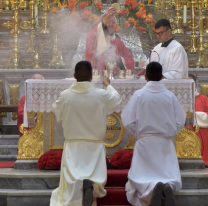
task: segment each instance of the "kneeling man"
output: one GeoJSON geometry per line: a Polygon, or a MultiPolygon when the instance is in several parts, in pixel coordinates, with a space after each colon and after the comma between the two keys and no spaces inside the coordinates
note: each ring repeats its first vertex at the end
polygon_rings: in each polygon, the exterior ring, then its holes
{"type": "Polygon", "coordinates": [[[141,89],[135,92],[121,114],[122,122],[126,130],[135,136],[136,140],[132,162],[132,164],[128,174],[128,181],[126,185],[126,192],[128,201],[133,205],[138,206],[160,206],[162,197],[166,198],[166,206],[175,206],[175,202],[172,191],[181,189],[182,185],[180,172],[174,144],[173,138],[177,133],[181,131],[185,123],[186,118],[186,114],[175,95],[171,91],[167,90],[163,83],[160,81],[163,77],[162,72],[162,66],[156,62],[152,62],[147,65],[145,77],[148,83],[141,89]]]}
{"type": "Polygon", "coordinates": [[[62,121],[65,140],[62,158],[59,187],[53,191],[50,202],[50,206],[87,206],[96,205],[96,201],[93,202],[93,192],[94,194],[94,200],[98,197],[102,197],[106,195],[106,191],[104,187],[107,178],[106,157],[105,146],[103,143],[106,131],[106,116],[112,114],[121,101],[121,97],[115,89],[110,85],[110,81],[107,77],[103,80],[103,84],[106,86],[106,90],[95,88],[91,82],[92,78],[92,67],[89,61],[80,61],[75,67],[75,72],[74,76],[77,82],[73,83],[70,88],[62,92],[57,101],[51,106],[58,122],[62,121]]]}

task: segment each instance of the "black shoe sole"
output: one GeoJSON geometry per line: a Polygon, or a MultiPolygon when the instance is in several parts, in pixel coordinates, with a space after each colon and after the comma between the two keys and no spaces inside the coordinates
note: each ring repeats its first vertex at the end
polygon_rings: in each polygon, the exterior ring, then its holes
{"type": "Polygon", "coordinates": [[[157,183],[153,191],[151,201],[151,206],[161,206],[161,197],[163,192],[164,184],[160,182],[158,183],[157,183]]]}
{"type": "Polygon", "coordinates": [[[172,190],[173,189],[169,186],[171,185],[166,184],[164,187],[164,193],[166,198],[165,202],[165,206],[176,206],[175,201],[172,190]]]}
{"type": "Polygon", "coordinates": [[[87,179],[86,179],[84,180],[83,181],[83,196],[82,205],[85,206],[91,206],[93,201],[93,188],[92,181],[91,181],[87,179]]]}

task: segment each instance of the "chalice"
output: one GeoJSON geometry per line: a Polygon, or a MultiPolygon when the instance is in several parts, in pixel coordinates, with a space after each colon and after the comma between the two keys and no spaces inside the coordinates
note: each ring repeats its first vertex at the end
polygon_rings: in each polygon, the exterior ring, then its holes
{"type": "Polygon", "coordinates": [[[114,77],[113,72],[114,70],[117,66],[116,62],[110,61],[109,62],[108,61],[106,65],[107,69],[106,67],[108,77],[109,79],[113,79],[113,75],[114,77]]]}

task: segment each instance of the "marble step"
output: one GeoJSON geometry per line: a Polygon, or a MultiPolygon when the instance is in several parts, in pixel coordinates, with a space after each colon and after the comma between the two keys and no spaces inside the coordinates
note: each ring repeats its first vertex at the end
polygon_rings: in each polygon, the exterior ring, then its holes
{"type": "MultiPolygon", "coordinates": [[[[12,168],[4,168],[0,169],[0,189],[10,189],[35,190],[37,189],[42,190],[53,189],[59,186],[60,171],[51,170],[31,170],[33,169],[27,170],[16,170],[12,168]]],[[[203,169],[205,170],[201,170],[181,171],[182,181],[182,188],[185,189],[208,189],[208,169],[203,169]]],[[[122,178],[126,178],[126,180],[123,185],[118,187],[116,185],[110,187],[108,183],[107,182],[106,187],[107,189],[114,188],[124,188],[127,180],[127,176],[122,178]]]]}
{"type": "Polygon", "coordinates": [[[0,155],[17,155],[17,150],[18,146],[16,145],[0,145],[0,155]]]}
{"type": "Polygon", "coordinates": [[[17,155],[0,155],[0,162],[5,161],[16,161],[17,157],[17,155]]]}
{"type": "MultiPolygon", "coordinates": [[[[4,189],[0,189],[0,206],[49,206],[50,200],[50,198],[52,190],[16,190],[4,189]]],[[[174,193],[175,198],[176,202],[176,206],[207,206],[208,198],[208,189],[202,189],[184,190],[184,189],[174,193]]],[[[118,192],[122,195],[125,195],[125,191],[124,189],[119,189],[122,191],[118,192]]],[[[113,189],[107,194],[106,199],[109,194],[110,197],[110,193],[114,193],[113,189]]],[[[116,196],[114,195],[114,197],[118,197],[116,196]]]]}
{"type": "Polygon", "coordinates": [[[20,135],[0,135],[0,145],[17,145],[18,144],[19,136],[20,135]]]}

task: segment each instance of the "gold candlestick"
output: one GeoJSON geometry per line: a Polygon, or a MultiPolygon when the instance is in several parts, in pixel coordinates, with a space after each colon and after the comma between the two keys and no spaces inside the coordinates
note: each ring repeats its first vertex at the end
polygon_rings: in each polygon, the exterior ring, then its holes
{"type": "Polygon", "coordinates": [[[175,22],[176,27],[173,31],[174,34],[179,33],[184,33],[182,27],[182,17],[180,15],[181,8],[181,4],[180,0],[176,0],[175,3],[175,9],[176,13],[175,22]]]}
{"type": "Polygon", "coordinates": [[[166,19],[169,19],[168,15],[169,17],[168,13],[169,7],[169,0],[165,0],[165,10],[164,8],[165,12],[165,15],[166,19]]]}
{"type": "Polygon", "coordinates": [[[39,58],[39,54],[37,49],[36,47],[36,51],[34,57],[34,65],[33,69],[40,69],[39,62],[40,64],[39,58]]]}
{"type": "Polygon", "coordinates": [[[50,32],[50,30],[48,28],[48,19],[47,15],[48,5],[48,0],[44,0],[43,10],[44,12],[44,16],[42,18],[42,30],[39,32],[42,34],[49,34],[50,32]]]}
{"type": "MultiPolygon", "coordinates": [[[[22,30],[20,28],[20,19],[18,15],[18,13],[19,12],[15,11],[15,7],[14,3],[16,2],[12,2],[12,7],[14,11],[14,16],[13,16],[11,21],[12,23],[12,28],[9,32],[10,34],[14,34],[14,28],[16,25],[17,32],[18,34],[22,33],[22,30]]],[[[19,7],[18,5],[18,7],[17,10],[19,7]]]]}
{"type": "Polygon", "coordinates": [[[18,1],[15,1],[14,4],[14,14],[15,12],[14,18],[15,16],[14,21],[14,48],[10,54],[10,58],[8,63],[6,67],[7,68],[12,68],[17,69],[21,67],[22,65],[20,58],[20,54],[18,48],[18,20],[19,22],[18,13],[18,5],[19,5],[18,1]]]}
{"type": "Polygon", "coordinates": [[[66,65],[65,64],[63,60],[62,53],[62,52],[58,50],[58,41],[59,41],[58,37],[58,33],[55,31],[54,30],[53,43],[54,43],[52,55],[52,59],[50,65],[49,63],[49,68],[65,68],[66,65]]]}
{"type": "Polygon", "coordinates": [[[196,16],[195,14],[196,4],[195,0],[191,0],[190,4],[191,10],[191,24],[190,28],[192,29],[192,34],[190,36],[190,43],[189,52],[193,52],[193,53],[197,52],[198,48],[197,41],[197,37],[199,37],[195,34],[196,24],[196,16]]]}
{"type": "Polygon", "coordinates": [[[196,64],[196,68],[200,68],[200,67],[204,68],[205,66],[205,56],[206,54],[204,46],[204,38],[203,31],[204,29],[203,24],[202,7],[202,1],[200,0],[198,0],[198,5],[199,21],[199,47],[198,52],[199,50],[198,60],[196,64]]]}
{"type": "Polygon", "coordinates": [[[35,17],[35,2],[32,0],[31,0],[29,4],[30,6],[30,24],[31,34],[29,42],[29,47],[27,51],[27,53],[35,53],[34,45],[35,41],[34,43],[35,39],[35,23],[36,25],[35,17]]]}

